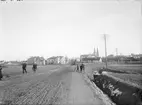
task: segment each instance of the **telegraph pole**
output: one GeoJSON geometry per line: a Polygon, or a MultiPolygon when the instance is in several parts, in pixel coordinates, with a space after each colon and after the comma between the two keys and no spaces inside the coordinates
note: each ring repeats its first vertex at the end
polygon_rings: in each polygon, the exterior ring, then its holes
{"type": "Polygon", "coordinates": [[[106,34],[104,34],[105,47],[105,59],[106,69],[107,67],[107,52],[106,39],[106,34]]]}
{"type": "Polygon", "coordinates": [[[118,54],[118,49],[116,47],[116,57],[118,54]]]}

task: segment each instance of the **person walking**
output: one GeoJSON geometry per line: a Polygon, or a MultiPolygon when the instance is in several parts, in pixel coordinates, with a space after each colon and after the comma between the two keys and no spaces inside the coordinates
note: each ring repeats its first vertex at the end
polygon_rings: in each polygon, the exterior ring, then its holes
{"type": "Polygon", "coordinates": [[[22,64],[23,74],[26,73],[27,73],[26,66],[27,68],[27,64],[25,63],[22,64]]]}
{"type": "Polygon", "coordinates": [[[2,72],[2,66],[0,64],[0,81],[3,77],[2,72]]]}
{"type": "Polygon", "coordinates": [[[83,63],[80,65],[80,69],[81,73],[85,71],[85,67],[83,63]]]}
{"type": "Polygon", "coordinates": [[[82,71],[85,72],[85,66],[82,62],[82,71]]]}
{"type": "Polygon", "coordinates": [[[37,64],[35,63],[33,63],[33,67],[32,68],[35,73],[37,69],[37,64]]]}
{"type": "Polygon", "coordinates": [[[82,72],[82,63],[80,66],[80,72],[82,72]]]}
{"type": "Polygon", "coordinates": [[[79,65],[77,63],[77,68],[76,70],[78,73],[79,69],[79,65]]]}

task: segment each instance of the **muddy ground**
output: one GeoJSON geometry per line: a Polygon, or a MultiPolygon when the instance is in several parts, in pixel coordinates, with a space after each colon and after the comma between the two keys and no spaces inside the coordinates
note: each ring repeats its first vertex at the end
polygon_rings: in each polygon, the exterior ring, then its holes
{"type": "Polygon", "coordinates": [[[24,75],[24,76],[12,79],[6,82],[3,83],[6,83],[0,86],[1,94],[1,104],[4,105],[42,105],[46,104],[51,105],[57,103],[65,103],[68,97],[67,96],[70,85],[70,80],[71,76],[69,72],[73,71],[67,67],[63,67],[65,68],[61,68],[57,71],[53,73],[53,71],[46,71],[43,73],[38,73],[38,72],[34,74],[33,73],[24,75]]]}

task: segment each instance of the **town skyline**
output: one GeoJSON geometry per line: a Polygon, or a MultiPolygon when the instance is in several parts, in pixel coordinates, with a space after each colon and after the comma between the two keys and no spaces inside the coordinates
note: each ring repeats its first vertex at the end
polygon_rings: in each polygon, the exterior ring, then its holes
{"type": "Polygon", "coordinates": [[[142,37],[142,23],[141,6],[140,2],[128,1],[123,1],[119,2],[109,0],[111,1],[91,1],[85,2],[81,1],[75,2],[76,1],[68,2],[31,2],[13,3],[9,3],[1,5],[0,6],[0,46],[1,44],[0,60],[24,60],[32,56],[42,56],[46,58],[53,56],[59,56],[78,57],[83,54],[87,54],[92,53],[94,48],[98,48],[100,57],[105,56],[104,43],[103,34],[107,34],[107,50],[108,54],[107,55],[116,53],[116,47],[118,51],[118,54],[129,55],[132,53],[137,54],[142,54],[142,45],[141,41],[142,37]]]}
{"type": "MultiPolygon", "coordinates": [[[[42,58],[46,60],[47,59],[54,57],[67,57],[69,59],[80,59],[82,55],[83,56],[88,56],[89,57],[90,56],[103,58],[106,56],[99,56],[99,52],[98,49],[95,53],[93,50],[93,53],[87,53],[74,57],[75,56],[71,57],[70,57],[62,55],[58,55],[46,56],[47,57],[35,55],[36,56],[29,56],[24,59],[16,59],[8,60],[0,59],[0,61],[9,61],[7,62],[12,61],[21,61],[19,62],[23,61],[27,61],[27,59],[38,57],[36,58],[42,58]]],[[[114,57],[121,56],[119,57],[123,56],[127,57],[134,56],[139,56],[139,58],[142,54],[141,53],[137,53],[136,55],[136,53],[132,53],[128,55],[125,55],[121,53],[118,54],[118,52],[115,52],[115,54],[108,54],[107,57],[111,56],[114,57]]]]}

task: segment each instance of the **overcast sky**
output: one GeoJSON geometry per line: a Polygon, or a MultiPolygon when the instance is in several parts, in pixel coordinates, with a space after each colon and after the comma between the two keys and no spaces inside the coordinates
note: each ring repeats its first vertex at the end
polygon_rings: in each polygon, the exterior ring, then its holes
{"type": "Polygon", "coordinates": [[[126,54],[135,53],[142,53],[142,23],[141,6],[140,2],[129,1],[120,1],[122,2],[114,1],[96,1],[92,2],[92,1],[85,2],[81,1],[75,2],[76,1],[60,2],[55,1],[53,2],[30,1],[26,0],[27,2],[2,3],[0,6],[0,60],[22,60],[27,58],[30,56],[42,56],[47,57],[61,55],[71,57],[78,57],[82,54],[93,53],[94,47],[99,49],[100,56],[104,56],[104,43],[103,34],[107,34],[107,46],[108,54],[115,54],[115,49],[118,48],[118,53],[126,54]]]}

